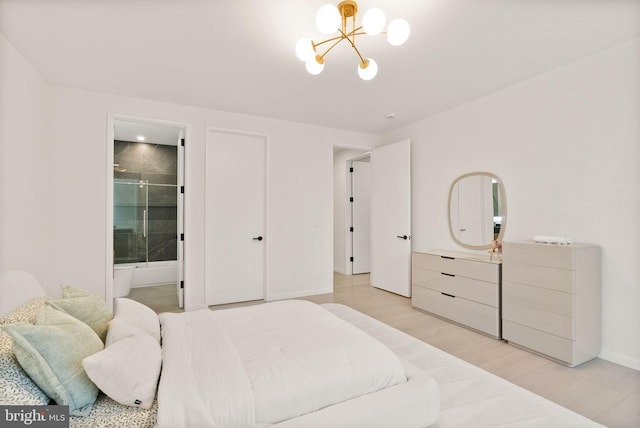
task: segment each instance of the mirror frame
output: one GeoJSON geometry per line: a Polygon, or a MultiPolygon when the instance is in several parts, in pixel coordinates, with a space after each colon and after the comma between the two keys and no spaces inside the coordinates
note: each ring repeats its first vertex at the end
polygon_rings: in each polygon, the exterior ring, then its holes
{"type": "Polygon", "coordinates": [[[502,210],[502,216],[503,218],[497,240],[502,242],[507,222],[507,206],[505,189],[502,180],[495,174],[483,171],[476,171],[465,174],[456,178],[451,185],[448,198],[447,217],[450,235],[457,244],[465,248],[475,250],[480,250],[491,249],[493,240],[486,245],[473,245],[467,244],[457,239],[452,229],[451,214],[451,201],[454,188],[459,181],[467,177],[480,175],[487,176],[497,181],[499,191],[502,210]]]}

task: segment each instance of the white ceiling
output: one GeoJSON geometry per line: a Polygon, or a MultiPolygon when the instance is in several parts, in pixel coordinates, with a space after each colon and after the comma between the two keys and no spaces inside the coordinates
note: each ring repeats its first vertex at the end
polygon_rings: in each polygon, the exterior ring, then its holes
{"type": "Polygon", "coordinates": [[[640,0],[359,0],[360,15],[371,7],[381,7],[390,19],[404,16],[411,24],[411,37],[405,45],[392,48],[381,35],[357,42],[364,55],[376,59],[380,73],[373,81],[361,81],[356,74],[357,57],[347,45],[339,45],[327,56],[324,73],[311,77],[293,51],[298,38],[322,39],[315,28],[315,12],[326,0],[0,0],[0,32],[29,60],[47,81],[55,85],[164,101],[377,134],[435,114],[554,69],[640,35],[640,0]],[[387,113],[396,113],[396,119],[385,119],[387,113]]]}
{"type": "Polygon", "coordinates": [[[182,128],[154,123],[148,123],[136,121],[115,120],[114,123],[114,140],[133,142],[143,142],[153,144],[173,145],[177,146],[181,134],[182,128]],[[139,140],[140,136],[144,140],[139,140]]]}

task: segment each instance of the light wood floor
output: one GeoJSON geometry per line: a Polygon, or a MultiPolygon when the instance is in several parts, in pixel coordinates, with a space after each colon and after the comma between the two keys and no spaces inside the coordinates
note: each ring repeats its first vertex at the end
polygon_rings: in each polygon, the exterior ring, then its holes
{"type": "MultiPolygon", "coordinates": [[[[331,302],[345,304],[447,352],[602,424],[614,428],[640,428],[640,372],[598,358],[575,368],[569,368],[544,358],[430,315],[413,308],[409,299],[372,287],[369,283],[369,275],[358,275],[348,276],[335,273],[334,278],[334,293],[303,298],[318,303],[331,302]]],[[[174,285],[141,289],[133,289],[130,297],[148,305],[158,312],[178,310],[174,285]]],[[[263,302],[251,302],[241,304],[212,307],[213,310],[263,302]]]]}

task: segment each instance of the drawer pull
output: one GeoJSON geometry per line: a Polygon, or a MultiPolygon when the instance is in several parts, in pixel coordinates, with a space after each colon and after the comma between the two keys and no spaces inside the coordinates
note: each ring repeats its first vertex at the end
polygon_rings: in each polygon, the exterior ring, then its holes
{"type": "Polygon", "coordinates": [[[448,297],[455,298],[455,296],[447,293],[441,292],[441,294],[446,296],[448,297]]]}
{"type": "Polygon", "coordinates": [[[455,257],[445,256],[441,256],[443,255],[439,256],[444,259],[455,260],[455,257]]]}
{"type": "Polygon", "coordinates": [[[451,277],[455,277],[455,274],[453,274],[445,273],[441,272],[441,275],[443,275],[451,277]]]}

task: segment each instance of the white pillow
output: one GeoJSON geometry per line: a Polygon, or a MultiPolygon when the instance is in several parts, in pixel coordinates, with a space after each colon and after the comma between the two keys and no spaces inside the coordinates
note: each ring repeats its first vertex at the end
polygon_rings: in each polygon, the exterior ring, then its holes
{"type": "Polygon", "coordinates": [[[152,406],[155,397],[161,366],[161,349],[159,343],[149,334],[141,332],[112,343],[103,350],[83,359],[82,364],[88,376],[95,385],[109,397],[120,404],[148,409],[152,406]]]}
{"type": "Polygon", "coordinates": [[[126,320],[116,318],[109,323],[109,327],[105,343],[105,347],[110,346],[117,342],[126,338],[138,335],[145,335],[152,337],[148,332],[130,323],[126,320]]]}
{"type": "Polygon", "coordinates": [[[126,298],[115,298],[114,320],[123,320],[130,324],[135,326],[147,332],[159,342],[160,342],[160,326],[157,314],[150,308],[136,301],[126,298]]]}

